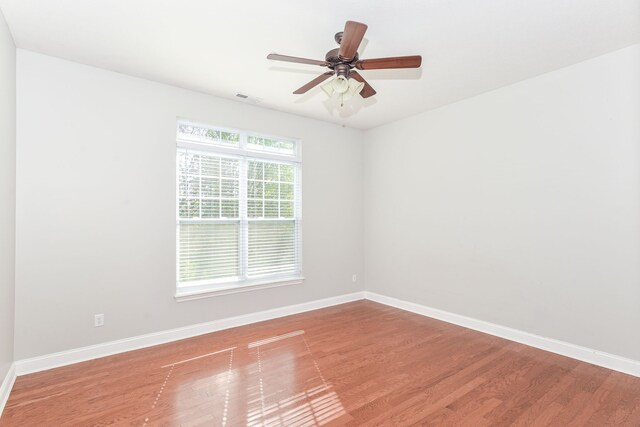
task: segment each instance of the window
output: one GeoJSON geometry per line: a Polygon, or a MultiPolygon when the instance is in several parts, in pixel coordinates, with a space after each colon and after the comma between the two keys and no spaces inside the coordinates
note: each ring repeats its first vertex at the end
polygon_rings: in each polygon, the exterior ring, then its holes
{"type": "Polygon", "coordinates": [[[224,293],[253,288],[301,282],[301,253],[300,222],[301,218],[300,151],[299,141],[254,134],[249,132],[215,128],[180,120],[177,131],[177,231],[177,299],[208,293],[224,293]]]}

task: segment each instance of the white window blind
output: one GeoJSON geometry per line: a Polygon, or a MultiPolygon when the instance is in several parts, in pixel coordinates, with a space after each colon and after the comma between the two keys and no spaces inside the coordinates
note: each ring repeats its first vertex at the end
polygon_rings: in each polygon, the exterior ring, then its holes
{"type": "Polygon", "coordinates": [[[300,224],[301,217],[300,148],[298,141],[252,134],[248,132],[215,128],[188,122],[178,122],[177,139],[177,295],[212,291],[267,282],[301,277],[301,247],[300,224]]]}

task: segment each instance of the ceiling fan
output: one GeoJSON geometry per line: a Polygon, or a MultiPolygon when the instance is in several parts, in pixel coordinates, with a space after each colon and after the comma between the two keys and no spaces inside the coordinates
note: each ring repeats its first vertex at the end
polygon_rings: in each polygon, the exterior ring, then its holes
{"type": "Polygon", "coordinates": [[[324,61],[289,56],[272,53],[267,56],[268,59],[282,61],[322,66],[330,69],[293,92],[295,94],[303,94],[336,74],[335,79],[321,87],[330,96],[336,92],[342,95],[353,95],[358,92],[364,99],[372,96],[377,93],[355,69],[360,70],[392,69],[405,68],[417,68],[421,66],[422,58],[418,55],[413,56],[391,57],[371,59],[360,59],[358,55],[357,50],[368,28],[366,24],[353,21],[347,21],[344,30],[335,34],[334,39],[341,47],[328,51],[324,61]]]}

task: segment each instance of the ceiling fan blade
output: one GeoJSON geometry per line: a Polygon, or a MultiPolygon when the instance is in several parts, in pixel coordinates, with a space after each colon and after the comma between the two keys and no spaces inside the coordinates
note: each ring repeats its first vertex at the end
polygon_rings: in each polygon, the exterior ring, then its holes
{"type": "Polygon", "coordinates": [[[267,59],[281,61],[289,62],[306,64],[323,66],[327,65],[326,61],[322,61],[309,59],[283,55],[272,53],[267,56],[267,59]]]}
{"type": "Polygon", "coordinates": [[[358,81],[362,83],[364,83],[364,87],[361,91],[360,94],[363,98],[367,98],[376,94],[376,92],[360,74],[355,71],[352,70],[350,74],[350,78],[351,77],[358,81]]]}
{"type": "Polygon", "coordinates": [[[366,24],[353,21],[347,21],[343,32],[342,39],[340,43],[339,54],[340,57],[346,59],[351,59],[354,57],[368,27],[366,24]]]}
{"type": "Polygon", "coordinates": [[[356,62],[356,68],[362,70],[387,69],[410,68],[418,68],[421,66],[422,60],[421,56],[417,55],[415,56],[393,57],[360,60],[356,62]]]}
{"type": "Polygon", "coordinates": [[[328,72],[324,73],[314,79],[293,92],[293,94],[303,94],[332,76],[334,74],[333,70],[328,72]]]}

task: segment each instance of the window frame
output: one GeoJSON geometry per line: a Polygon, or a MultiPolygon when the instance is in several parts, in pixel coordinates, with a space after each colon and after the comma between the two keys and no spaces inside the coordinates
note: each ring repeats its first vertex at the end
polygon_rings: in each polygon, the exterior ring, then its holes
{"type": "MultiPolygon", "coordinates": [[[[176,263],[175,300],[179,302],[219,295],[298,284],[304,281],[302,273],[302,165],[301,144],[300,139],[270,135],[253,131],[228,128],[195,122],[178,118],[176,128],[176,143],[175,198],[176,235],[175,247],[176,263]],[[239,160],[239,206],[238,219],[218,218],[217,221],[239,222],[239,280],[215,279],[203,280],[193,285],[180,285],[180,251],[179,230],[180,224],[199,222],[213,222],[217,219],[190,219],[180,218],[179,206],[180,196],[179,190],[180,174],[178,167],[178,154],[184,150],[239,160]],[[256,278],[248,278],[248,232],[250,219],[247,212],[248,202],[247,186],[249,179],[247,169],[248,162],[252,160],[286,164],[294,166],[294,232],[296,236],[294,243],[295,247],[294,251],[296,271],[260,276],[256,278]],[[179,125],[190,125],[222,132],[239,133],[239,139],[237,145],[219,141],[206,142],[180,137],[179,125]],[[269,151],[264,151],[247,148],[249,137],[261,138],[292,142],[294,146],[293,155],[269,151]]],[[[256,220],[275,221],[279,218],[262,218],[256,220]]]]}

